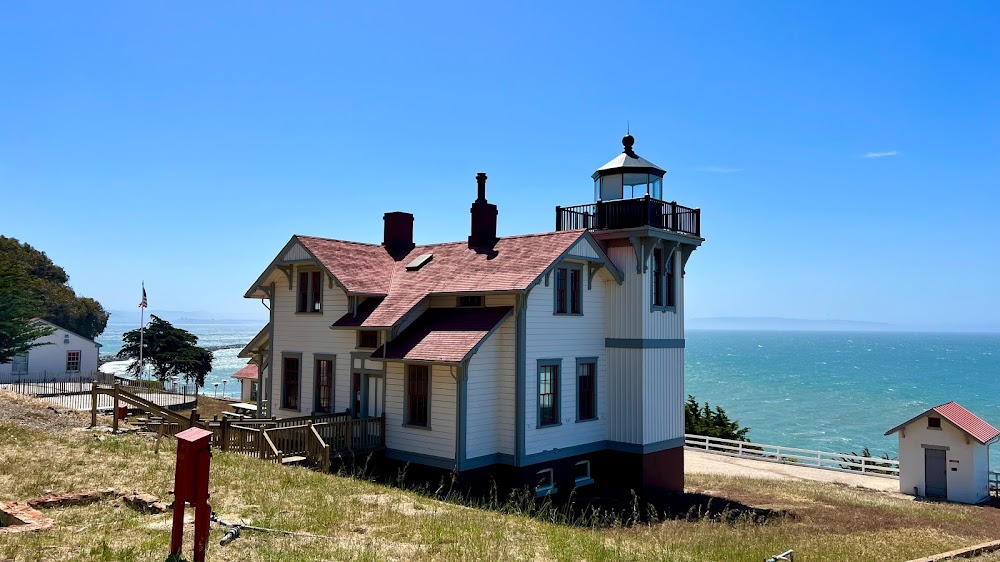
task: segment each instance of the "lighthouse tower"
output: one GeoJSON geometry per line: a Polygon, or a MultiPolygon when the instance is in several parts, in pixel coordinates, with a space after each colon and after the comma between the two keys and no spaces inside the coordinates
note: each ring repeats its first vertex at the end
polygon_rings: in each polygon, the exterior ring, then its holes
{"type": "Polygon", "coordinates": [[[623,283],[607,285],[605,342],[607,359],[608,441],[616,445],[615,460],[623,475],[648,496],[683,490],[684,393],[684,269],[693,251],[701,245],[700,209],[687,207],[666,199],[663,182],[666,171],[634,152],[635,139],[629,134],[622,139],[623,152],[594,172],[594,203],[556,209],[556,230],[584,228],[604,247],[606,254],[624,275],[623,283]]]}

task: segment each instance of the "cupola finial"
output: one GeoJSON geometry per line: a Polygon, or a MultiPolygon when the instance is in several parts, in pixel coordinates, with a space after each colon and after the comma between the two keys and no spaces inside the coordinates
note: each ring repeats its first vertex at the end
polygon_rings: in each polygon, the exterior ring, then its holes
{"type": "Polygon", "coordinates": [[[635,140],[633,136],[628,134],[621,140],[624,147],[623,152],[629,156],[634,158],[636,157],[633,151],[633,147],[635,140]]]}

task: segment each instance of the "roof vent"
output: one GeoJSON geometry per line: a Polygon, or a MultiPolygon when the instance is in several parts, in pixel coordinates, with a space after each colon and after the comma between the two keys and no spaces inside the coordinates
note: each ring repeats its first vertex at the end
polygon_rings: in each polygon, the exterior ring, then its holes
{"type": "Polygon", "coordinates": [[[416,258],[406,265],[406,271],[416,271],[432,260],[433,256],[432,254],[422,254],[416,258]]]}

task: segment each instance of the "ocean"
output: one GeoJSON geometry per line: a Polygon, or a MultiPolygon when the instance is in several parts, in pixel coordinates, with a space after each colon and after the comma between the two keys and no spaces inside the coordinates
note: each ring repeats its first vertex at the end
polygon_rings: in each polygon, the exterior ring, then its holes
{"type": "MultiPolygon", "coordinates": [[[[264,325],[257,323],[193,323],[173,322],[173,326],[187,330],[198,337],[198,345],[205,347],[228,346],[239,346],[238,348],[222,349],[213,352],[213,369],[206,377],[206,383],[201,393],[211,396],[227,396],[238,399],[240,391],[239,382],[230,376],[247,364],[247,359],[237,357],[238,353],[259,331],[264,325]],[[214,383],[218,383],[217,389],[214,383]]],[[[122,348],[122,336],[124,332],[136,329],[137,324],[109,323],[104,333],[96,339],[102,346],[100,354],[104,356],[116,354],[122,348]]],[[[102,370],[113,372],[123,372],[129,362],[123,361],[114,361],[102,366],[102,370]]]]}
{"type": "MultiPolygon", "coordinates": [[[[1000,334],[873,332],[800,332],[687,330],[685,391],[703,402],[722,406],[730,416],[751,429],[748,436],[754,442],[836,452],[860,452],[866,445],[874,455],[897,455],[897,436],[883,436],[885,431],[936,405],[954,400],[994,425],[1000,426],[1000,334]]],[[[201,346],[245,345],[262,327],[255,323],[211,324],[174,324],[197,335],[201,346]]],[[[240,385],[230,376],[247,363],[236,356],[238,348],[214,351],[213,371],[206,377],[205,394],[222,394],[237,398],[240,385]]],[[[111,324],[98,340],[103,346],[102,355],[115,354],[121,346],[121,335],[135,325],[111,324]]],[[[993,448],[993,467],[1000,467],[1000,446],[993,448]]],[[[124,363],[110,363],[112,369],[124,369],[124,363]]]]}
{"type": "MultiPolygon", "coordinates": [[[[873,454],[897,455],[898,435],[884,436],[884,432],[936,405],[953,400],[994,425],[1000,427],[1000,334],[855,332],[687,331],[685,390],[700,401],[722,406],[730,416],[751,429],[747,437],[754,442],[836,452],[859,452],[867,445],[873,454]]],[[[1000,446],[992,448],[992,466],[1000,466],[1000,446]]]]}

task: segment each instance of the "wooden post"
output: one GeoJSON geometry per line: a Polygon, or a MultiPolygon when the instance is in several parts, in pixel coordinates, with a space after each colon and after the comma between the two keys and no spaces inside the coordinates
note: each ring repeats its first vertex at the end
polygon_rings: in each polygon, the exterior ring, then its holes
{"type": "Polygon", "coordinates": [[[671,208],[671,214],[672,230],[676,231],[680,230],[678,222],[677,205],[676,201],[670,202],[671,208]]]}
{"type": "Polygon", "coordinates": [[[220,429],[221,451],[229,451],[229,431],[230,423],[228,417],[223,417],[220,429]]]}
{"type": "Polygon", "coordinates": [[[98,396],[97,380],[96,378],[92,384],[92,415],[91,428],[96,427],[97,423],[98,396]]]}
{"type": "Polygon", "coordinates": [[[346,436],[346,443],[348,451],[352,451],[353,447],[353,417],[349,417],[347,421],[346,436]]]}
{"type": "Polygon", "coordinates": [[[119,412],[119,384],[116,382],[113,388],[113,428],[113,433],[117,433],[119,429],[118,410],[119,412]]]}
{"type": "Polygon", "coordinates": [[[189,424],[189,428],[192,427],[197,427],[199,419],[198,412],[197,408],[194,408],[191,412],[189,424]]]}
{"type": "Polygon", "coordinates": [[[158,455],[161,441],[164,431],[164,426],[167,420],[163,419],[158,425],[158,434],[155,445],[154,453],[158,455]]]}

